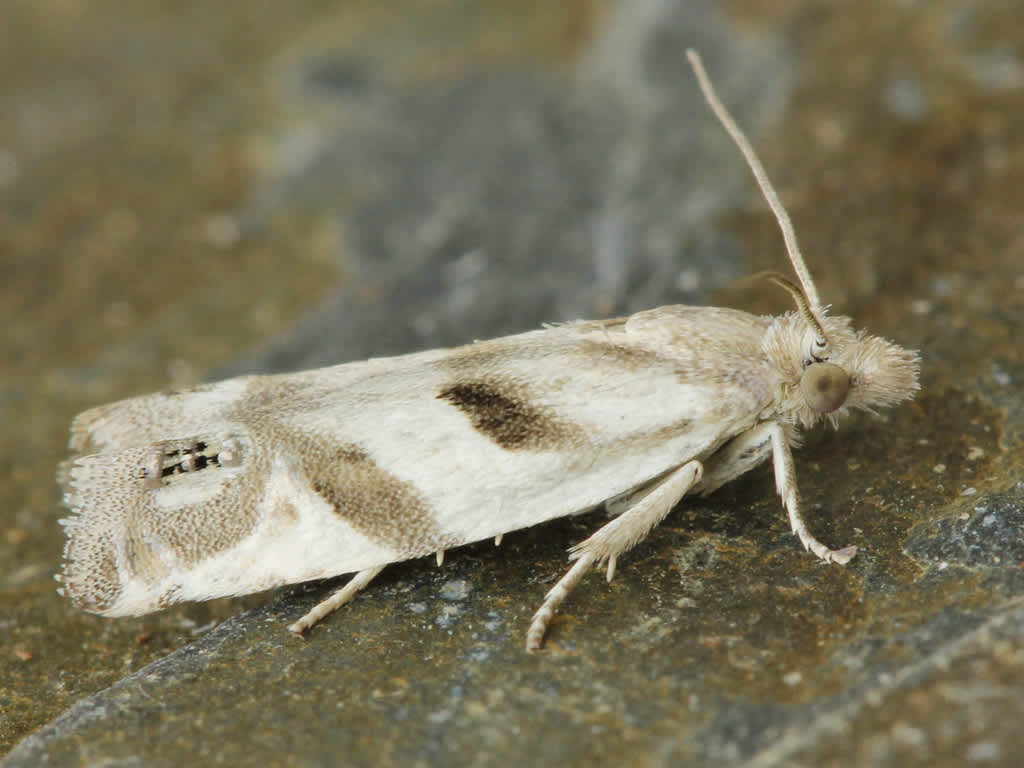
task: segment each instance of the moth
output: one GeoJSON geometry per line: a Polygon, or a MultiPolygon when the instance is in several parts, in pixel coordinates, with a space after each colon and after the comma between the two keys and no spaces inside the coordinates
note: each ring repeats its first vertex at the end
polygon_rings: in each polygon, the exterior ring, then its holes
{"type": "Polygon", "coordinates": [[[571,567],[546,594],[527,631],[526,649],[537,651],[556,610],[589,570],[602,565],[610,581],[621,556],[646,536],[685,495],[707,495],[771,457],[777,486],[792,529],[804,547],[826,562],[846,564],[856,548],[830,549],[811,534],[801,515],[792,451],[801,431],[823,421],[835,425],[850,409],[871,409],[911,398],[918,387],[918,354],[853,328],[850,318],[828,315],[802,258],[792,225],[756,154],[715,93],[696,52],[686,52],[709,106],[741,150],[779,223],[799,285],[780,275],[769,276],[795,300],[795,311],[772,317],[713,307],[666,306],[615,319],[575,322],[463,346],[280,375],[242,377],[180,391],[138,397],[87,410],[73,421],[70,448],[76,455],[59,471],[71,516],[61,521],[67,533],[61,590],[81,609],[106,616],[142,615],[184,601],[253,593],[283,585],[353,573],[352,580],[288,627],[300,634],[352,598],[389,564],[436,553],[439,564],[446,550],[603,506],[615,516],[570,550],[571,567]]]}

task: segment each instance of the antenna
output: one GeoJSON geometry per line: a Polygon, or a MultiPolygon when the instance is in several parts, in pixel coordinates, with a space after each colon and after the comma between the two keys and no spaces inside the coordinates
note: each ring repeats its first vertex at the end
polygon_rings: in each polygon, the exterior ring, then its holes
{"type": "MultiPolygon", "coordinates": [[[[709,106],[739,148],[774,214],[780,227],[793,268],[798,277],[811,312],[817,321],[817,331],[821,329],[820,314],[822,309],[815,285],[803,259],[790,218],[771,183],[763,166],[747,138],[718,98],[705,70],[699,54],[694,49],[687,49],[686,54],[695,73],[698,83],[709,106]]],[[[828,345],[823,336],[821,342],[828,345]]]]}

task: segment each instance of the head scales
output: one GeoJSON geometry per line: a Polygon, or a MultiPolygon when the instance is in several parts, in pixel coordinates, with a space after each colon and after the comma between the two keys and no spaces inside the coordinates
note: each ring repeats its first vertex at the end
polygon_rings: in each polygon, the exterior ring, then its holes
{"type": "Polygon", "coordinates": [[[879,338],[851,331],[848,318],[827,317],[810,274],[803,259],[791,221],[751,144],[718,98],[697,53],[690,48],[686,53],[703,94],[711,109],[740,150],[748,164],[781,229],[792,266],[800,282],[800,287],[781,275],[769,273],[768,278],[789,292],[797,304],[797,314],[811,332],[810,348],[800,361],[787,361],[793,347],[775,337],[769,344],[769,353],[783,369],[794,363],[799,367],[793,371],[803,393],[795,420],[808,426],[823,417],[836,424],[839,416],[850,407],[870,410],[875,406],[885,406],[909,397],[919,388],[917,380],[919,360],[917,354],[879,338]]]}

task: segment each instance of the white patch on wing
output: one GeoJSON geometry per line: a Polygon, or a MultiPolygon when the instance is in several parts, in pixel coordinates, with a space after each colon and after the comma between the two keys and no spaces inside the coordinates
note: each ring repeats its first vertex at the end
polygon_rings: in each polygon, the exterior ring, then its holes
{"type": "Polygon", "coordinates": [[[224,484],[242,473],[242,467],[225,468],[217,466],[212,466],[198,471],[168,476],[153,493],[153,501],[157,508],[163,510],[174,510],[187,505],[200,505],[211,500],[223,492],[224,484]]]}
{"type": "Polygon", "coordinates": [[[206,560],[187,572],[181,582],[183,599],[202,599],[212,584],[220,584],[217,594],[238,594],[361,570],[367,567],[395,561],[395,553],[370,540],[337,515],[333,507],[309,488],[304,479],[296,476],[285,460],[278,458],[274,462],[263,508],[263,518],[257,529],[236,547],[206,560]]]}

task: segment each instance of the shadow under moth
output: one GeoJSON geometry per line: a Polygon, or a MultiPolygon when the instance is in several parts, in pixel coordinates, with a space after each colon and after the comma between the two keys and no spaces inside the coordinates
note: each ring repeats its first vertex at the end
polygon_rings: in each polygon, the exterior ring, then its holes
{"type": "Polygon", "coordinates": [[[70,448],[76,454],[59,472],[71,516],[61,521],[67,533],[62,591],[86,611],[108,616],[141,615],[183,601],[253,593],[279,586],[352,573],[352,580],[289,627],[300,634],[349,600],[389,564],[436,553],[439,563],[445,550],[604,506],[615,516],[570,551],[571,567],[546,594],[526,633],[526,650],[537,651],[556,610],[590,569],[603,566],[610,581],[620,556],[644,538],[686,494],[707,494],[770,458],[792,530],[805,548],[826,562],[848,563],[856,548],[830,549],[812,535],[802,519],[791,449],[800,431],[825,420],[834,426],[850,409],[889,406],[917,391],[918,355],[853,327],[848,317],[828,316],[800,253],[790,221],[750,144],[715,95],[697,53],[686,52],[710,107],[739,147],[779,222],[798,284],[778,274],[768,277],[792,295],[797,309],[780,316],[758,316],[722,307],[666,306],[611,320],[569,323],[455,348],[357,362],[292,374],[242,377],[180,391],[137,397],[88,410],[74,419],[70,448]]]}

